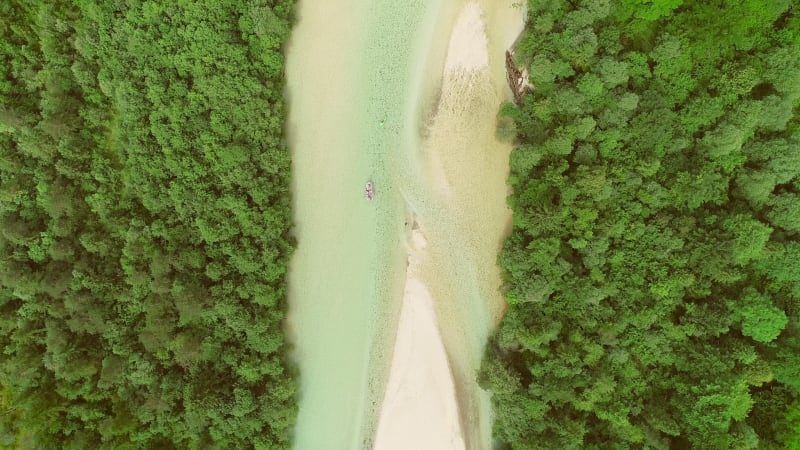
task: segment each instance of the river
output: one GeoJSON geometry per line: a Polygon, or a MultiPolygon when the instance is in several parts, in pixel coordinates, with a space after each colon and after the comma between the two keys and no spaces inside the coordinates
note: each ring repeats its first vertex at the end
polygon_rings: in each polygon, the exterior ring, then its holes
{"type": "Polygon", "coordinates": [[[294,233],[299,243],[290,268],[287,329],[300,375],[300,408],[293,446],[301,450],[371,448],[390,367],[405,280],[409,222],[418,221],[430,234],[425,280],[431,293],[453,377],[469,448],[488,448],[490,420],[487,396],[476,387],[474,376],[486,337],[503,310],[495,258],[511,216],[504,203],[509,145],[494,140],[494,115],[503,94],[502,51],[518,33],[521,15],[507,0],[483,3],[489,33],[490,71],[475,85],[460,93],[448,92],[443,83],[443,67],[454,22],[465,2],[452,0],[301,0],[298,5],[298,21],[288,48],[287,72],[290,112],[288,133],[293,156],[294,233]],[[378,195],[369,203],[363,195],[365,181],[373,180],[378,195]],[[442,99],[449,101],[447,111],[441,111],[442,99]],[[448,192],[442,193],[442,180],[446,180],[448,192]]]}

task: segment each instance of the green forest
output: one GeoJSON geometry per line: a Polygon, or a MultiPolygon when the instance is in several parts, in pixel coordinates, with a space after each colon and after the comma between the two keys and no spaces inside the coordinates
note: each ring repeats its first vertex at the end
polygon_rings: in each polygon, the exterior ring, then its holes
{"type": "Polygon", "coordinates": [[[285,103],[282,47],[291,29],[294,0],[108,1],[13,0],[0,2],[0,376],[0,448],[62,449],[275,449],[287,447],[296,414],[296,384],[281,326],[285,311],[285,273],[294,244],[290,236],[289,155],[284,137],[285,103]]]}
{"type": "Polygon", "coordinates": [[[515,49],[517,62],[528,67],[535,90],[518,105],[505,104],[499,117],[512,121],[518,144],[511,156],[513,230],[500,256],[509,310],[488,348],[479,381],[492,392],[496,418],[494,432],[501,449],[800,449],[800,95],[800,7],[794,0],[530,0],[527,32],[515,49]]]}

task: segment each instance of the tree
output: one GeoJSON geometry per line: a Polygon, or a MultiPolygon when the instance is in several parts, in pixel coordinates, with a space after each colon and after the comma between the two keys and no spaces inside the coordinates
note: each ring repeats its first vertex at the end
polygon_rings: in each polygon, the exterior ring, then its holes
{"type": "Polygon", "coordinates": [[[0,403],[14,404],[14,412],[3,417],[2,447],[79,449],[220,448],[286,447],[296,411],[294,386],[282,334],[286,267],[294,244],[290,236],[289,185],[290,159],[284,138],[283,61],[281,53],[292,19],[294,1],[163,4],[150,1],[119,4],[89,0],[70,2],[5,2],[0,8],[0,80],[0,197],[0,251],[0,343],[0,403]]]}
{"type": "Polygon", "coordinates": [[[763,253],[773,229],[746,215],[741,214],[725,221],[723,225],[726,230],[732,233],[734,237],[733,248],[733,256],[736,263],[742,265],[748,264],[751,260],[759,258],[763,253]]]}
{"type": "Polygon", "coordinates": [[[734,313],[741,315],[742,325],[742,333],[747,336],[751,337],[758,342],[767,343],[774,341],[786,326],[789,321],[784,311],[774,306],[769,296],[757,292],[749,288],[745,293],[744,297],[742,301],[743,305],[734,307],[734,313]]]}
{"type": "Polygon", "coordinates": [[[770,202],[771,210],[766,214],[771,223],[791,233],[800,233],[800,198],[797,194],[787,193],[774,196],[770,202]]]}
{"type": "Polygon", "coordinates": [[[644,0],[567,2],[558,0],[531,3],[531,23],[514,57],[531,63],[532,76],[541,86],[508,115],[519,132],[511,160],[513,227],[499,258],[509,309],[488,347],[479,379],[494,397],[496,438],[507,448],[785,448],[789,408],[800,391],[798,372],[800,276],[795,204],[799,181],[796,63],[800,57],[799,22],[788,1],[747,0],[730,3],[644,0]]]}

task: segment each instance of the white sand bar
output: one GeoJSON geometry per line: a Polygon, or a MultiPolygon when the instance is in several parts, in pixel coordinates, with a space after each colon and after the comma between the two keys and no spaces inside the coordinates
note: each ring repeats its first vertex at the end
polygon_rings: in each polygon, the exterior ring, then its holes
{"type": "Polygon", "coordinates": [[[465,448],[460,427],[454,385],[447,361],[447,356],[438,330],[431,296],[425,286],[416,276],[417,258],[423,258],[424,239],[420,231],[415,231],[413,241],[416,248],[409,258],[409,270],[399,322],[399,329],[393,357],[392,367],[376,436],[375,448],[383,450],[460,450],[465,448]]]}
{"type": "Polygon", "coordinates": [[[489,57],[487,45],[487,38],[481,8],[478,3],[473,2],[467,4],[461,12],[452,32],[445,65],[445,72],[457,70],[481,70],[489,65],[489,57]]]}

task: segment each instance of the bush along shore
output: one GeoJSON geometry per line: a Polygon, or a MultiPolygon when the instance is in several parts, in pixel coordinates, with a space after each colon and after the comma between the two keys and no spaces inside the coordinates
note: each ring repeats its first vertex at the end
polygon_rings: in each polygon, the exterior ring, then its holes
{"type": "Polygon", "coordinates": [[[0,271],[0,431],[0,447],[9,448],[115,449],[286,448],[296,413],[294,376],[287,362],[282,322],[285,312],[285,272],[294,243],[290,237],[289,156],[283,134],[285,114],[282,44],[288,39],[294,0],[158,2],[77,0],[65,2],[11,1],[0,4],[0,271]]]}
{"type": "Polygon", "coordinates": [[[509,310],[487,349],[479,381],[492,392],[496,419],[493,433],[503,449],[694,448],[698,449],[755,448],[763,449],[800,448],[800,155],[800,10],[792,0],[692,1],[531,0],[528,29],[516,47],[515,60],[527,67],[536,92],[502,108],[500,118],[512,122],[519,145],[511,155],[513,228],[500,257],[509,310]]]}

